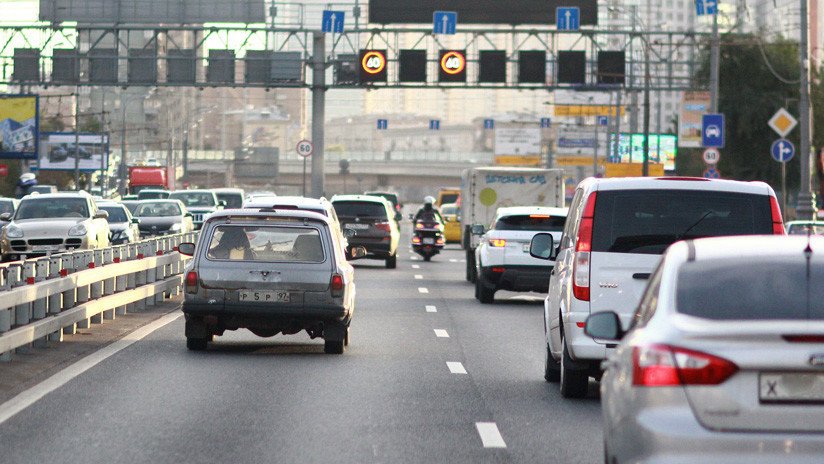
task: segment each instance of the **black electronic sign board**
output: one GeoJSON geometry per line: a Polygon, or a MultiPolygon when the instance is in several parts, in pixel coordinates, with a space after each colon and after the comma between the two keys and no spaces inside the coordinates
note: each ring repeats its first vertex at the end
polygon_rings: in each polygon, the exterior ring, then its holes
{"type": "Polygon", "coordinates": [[[458,13],[458,28],[462,24],[555,25],[557,7],[578,7],[580,11],[580,25],[597,25],[597,0],[369,0],[369,22],[379,24],[432,24],[434,11],[454,11],[458,13]]]}

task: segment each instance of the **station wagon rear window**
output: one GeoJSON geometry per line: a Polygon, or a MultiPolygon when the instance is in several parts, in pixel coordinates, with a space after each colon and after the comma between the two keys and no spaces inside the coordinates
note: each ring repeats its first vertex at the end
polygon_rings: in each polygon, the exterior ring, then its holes
{"type": "Polygon", "coordinates": [[[806,260],[800,250],[797,257],[784,257],[701,260],[682,264],[679,270],[676,286],[676,308],[678,312],[696,317],[717,320],[824,320],[824,287],[820,284],[824,279],[824,261],[813,258],[810,264],[808,277],[806,260]]]}
{"type": "Polygon", "coordinates": [[[319,263],[325,261],[325,255],[319,230],[312,228],[277,226],[257,226],[223,225],[215,228],[210,241],[206,257],[211,260],[280,262],[298,262],[319,263]]]}
{"type": "Polygon", "coordinates": [[[677,241],[704,237],[759,234],[772,234],[772,222],[769,196],[764,195],[711,191],[673,190],[623,190],[619,191],[598,191],[596,199],[593,232],[593,251],[598,252],[651,254],[662,254],[669,245],[677,241]]]}

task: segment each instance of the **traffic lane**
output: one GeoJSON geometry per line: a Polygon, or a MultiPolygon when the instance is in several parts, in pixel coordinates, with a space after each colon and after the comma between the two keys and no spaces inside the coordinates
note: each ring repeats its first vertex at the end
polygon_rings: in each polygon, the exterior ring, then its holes
{"type": "Polygon", "coordinates": [[[453,357],[449,346],[433,339],[415,281],[404,270],[358,269],[358,306],[350,349],[344,356],[323,355],[321,340],[310,341],[305,334],[260,340],[246,331],[231,332],[203,354],[185,350],[182,317],[93,368],[0,426],[0,442],[13,444],[4,453],[4,462],[28,462],[69,459],[78,462],[185,462],[220,461],[259,462],[263,460],[310,462],[458,462],[499,462],[507,459],[506,451],[483,449],[474,424],[490,418],[470,377],[450,373],[445,362],[453,357]]]}
{"type": "Polygon", "coordinates": [[[568,400],[561,397],[557,383],[547,383],[543,378],[543,294],[497,291],[494,304],[482,305],[474,297],[474,286],[464,279],[463,250],[449,249],[431,262],[421,264],[419,272],[423,274],[422,284],[432,286],[438,302],[438,326],[451,326],[450,337],[458,343],[466,361],[466,368],[476,384],[486,407],[491,410],[515,462],[589,463],[602,461],[602,420],[597,382],[591,381],[588,399],[568,400]]]}

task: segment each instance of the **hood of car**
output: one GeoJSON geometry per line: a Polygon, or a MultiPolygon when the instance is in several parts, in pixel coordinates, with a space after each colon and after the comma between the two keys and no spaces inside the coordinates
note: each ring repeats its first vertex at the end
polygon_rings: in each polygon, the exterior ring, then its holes
{"type": "Polygon", "coordinates": [[[51,237],[57,235],[65,235],[70,229],[78,224],[86,222],[88,226],[92,219],[86,218],[52,218],[48,219],[38,219],[16,220],[11,223],[20,228],[24,231],[24,236],[28,238],[33,237],[51,237]]]}
{"type": "Polygon", "coordinates": [[[181,222],[181,216],[166,216],[164,217],[141,217],[139,227],[142,230],[150,230],[154,228],[160,230],[164,230],[170,228],[174,224],[181,222]]]}

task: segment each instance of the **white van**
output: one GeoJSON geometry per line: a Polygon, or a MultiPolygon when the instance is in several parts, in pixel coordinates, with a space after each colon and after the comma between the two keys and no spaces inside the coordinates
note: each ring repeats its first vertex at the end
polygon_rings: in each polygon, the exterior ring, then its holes
{"type": "Polygon", "coordinates": [[[549,281],[549,290],[544,309],[546,344],[545,380],[559,383],[564,397],[584,397],[587,393],[589,377],[600,377],[602,363],[614,347],[596,341],[584,334],[584,322],[589,315],[601,311],[613,311],[619,314],[626,329],[651,274],[665,249],[676,241],[703,237],[785,233],[781,213],[773,190],[767,183],[670,177],[666,178],[640,178],[586,179],[578,185],[569,210],[569,215],[559,245],[547,234],[538,234],[532,240],[530,252],[537,257],[557,260],[549,281]]]}

